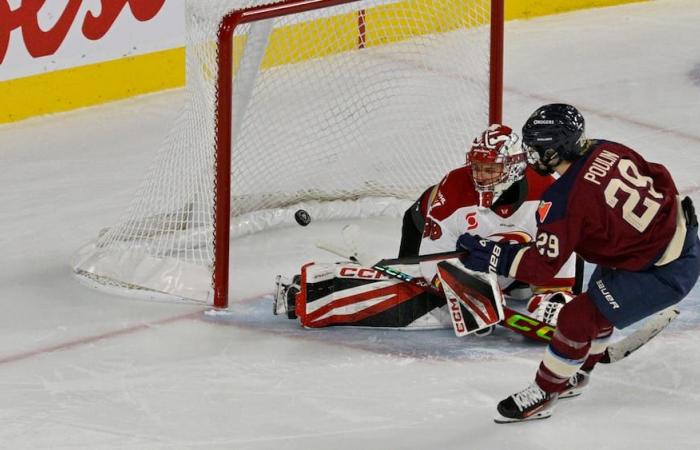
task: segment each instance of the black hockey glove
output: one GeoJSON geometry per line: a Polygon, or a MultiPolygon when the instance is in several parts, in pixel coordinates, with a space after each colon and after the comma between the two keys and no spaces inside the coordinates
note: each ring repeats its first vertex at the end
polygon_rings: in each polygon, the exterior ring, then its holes
{"type": "Polygon", "coordinates": [[[466,250],[470,254],[459,259],[465,267],[471,270],[489,273],[495,273],[499,275],[508,276],[511,265],[516,254],[520,247],[512,244],[495,242],[469,233],[465,233],[458,238],[457,245],[457,250],[466,250]]]}

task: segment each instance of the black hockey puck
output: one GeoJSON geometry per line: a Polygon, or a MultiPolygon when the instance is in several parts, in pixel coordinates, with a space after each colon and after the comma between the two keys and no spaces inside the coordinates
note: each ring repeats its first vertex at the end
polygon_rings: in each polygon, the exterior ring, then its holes
{"type": "Polygon", "coordinates": [[[300,209],[295,212],[294,216],[297,223],[302,226],[306,226],[311,222],[311,218],[308,212],[302,209],[300,209]]]}

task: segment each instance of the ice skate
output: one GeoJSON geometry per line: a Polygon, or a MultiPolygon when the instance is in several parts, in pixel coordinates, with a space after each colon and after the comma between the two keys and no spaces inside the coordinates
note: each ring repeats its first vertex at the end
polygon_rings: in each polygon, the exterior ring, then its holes
{"type": "Polygon", "coordinates": [[[291,281],[285,278],[281,275],[276,276],[276,291],[273,306],[273,314],[276,315],[285,314],[290,319],[295,319],[297,318],[295,310],[296,299],[296,295],[300,290],[300,275],[295,275],[291,281]]]}
{"type": "Polygon", "coordinates": [[[570,398],[575,397],[581,394],[583,390],[588,384],[590,380],[590,373],[583,370],[578,370],[577,373],[572,376],[567,383],[565,388],[559,395],[560,399],[566,398],[570,398]]]}
{"type": "Polygon", "coordinates": [[[495,423],[507,423],[548,418],[551,414],[558,395],[548,393],[542,390],[534,381],[531,385],[521,391],[510,396],[499,403],[497,407],[499,415],[494,418],[495,423]]]}

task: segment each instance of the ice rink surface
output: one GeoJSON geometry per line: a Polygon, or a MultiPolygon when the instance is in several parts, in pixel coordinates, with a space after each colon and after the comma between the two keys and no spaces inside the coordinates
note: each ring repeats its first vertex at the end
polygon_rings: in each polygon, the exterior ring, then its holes
{"type": "MultiPolygon", "coordinates": [[[[347,220],[271,231],[237,239],[231,244],[233,316],[228,320],[210,320],[199,306],[131,300],[84,288],[72,278],[69,263],[75,249],[118,218],[136,189],[181,103],[182,93],[177,91],[0,127],[0,249],[0,449],[480,449],[699,449],[700,441],[700,291],[697,287],[680,305],[681,315],[664,333],[624,361],[598,368],[588,390],[579,398],[560,402],[551,420],[497,426],[492,420],[498,400],[530,383],[543,348],[502,329],[491,337],[456,339],[450,331],[402,332],[332,329],[304,331],[294,321],[272,316],[270,295],[276,273],[293,274],[304,261],[333,259],[312,246],[314,239],[334,239],[347,220]]],[[[506,24],[505,122],[518,129],[531,111],[545,102],[562,101],[576,104],[587,118],[588,136],[620,141],[670,168],[680,190],[700,203],[700,4],[695,0],[666,0],[574,13],[506,24]]],[[[397,219],[363,220],[368,245],[390,257],[396,252],[400,227],[397,219]]]]}

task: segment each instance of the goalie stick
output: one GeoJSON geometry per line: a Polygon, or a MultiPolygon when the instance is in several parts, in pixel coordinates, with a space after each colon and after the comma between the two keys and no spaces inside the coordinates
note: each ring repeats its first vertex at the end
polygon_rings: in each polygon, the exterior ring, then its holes
{"type": "Polygon", "coordinates": [[[615,343],[609,345],[606,349],[603,356],[599,362],[605,364],[613,363],[625,358],[644,345],[650,340],[660,333],[664,329],[680,314],[679,310],[670,307],[649,317],[642,325],[641,327],[626,337],[615,343]]]}
{"type": "MultiPolygon", "coordinates": [[[[392,266],[417,264],[428,261],[446,260],[466,255],[466,251],[459,250],[407,257],[388,259],[382,259],[373,263],[372,257],[357,250],[357,245],[351,236],[356,234],[349,229],[353,226],[346,226],[343,230],[343,239],[350,249],[325,241],[316,242],[316,247],[378,271],[390,277],[395,278],[418,287],[425,291],[445,297],[444,291],[428,283],[423,277],[415,277],[392,266]]],[[[503,305],[503,313],[504,319],[497,323],[500,325],[526,337],[541,342],[548,343],[553,335],[555,328],[503,305]]],[[[458,332],[458,326],[451,315],[456,335],[462,336],[468,333],[458,332]]]]}

